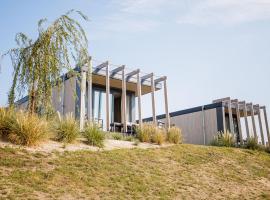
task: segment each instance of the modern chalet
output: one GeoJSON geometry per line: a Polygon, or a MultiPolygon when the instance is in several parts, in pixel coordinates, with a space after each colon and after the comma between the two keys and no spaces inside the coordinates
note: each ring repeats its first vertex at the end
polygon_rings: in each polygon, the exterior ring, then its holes
{"type": "MultiPolygon", "coordinates": [[[[151,96],[153,118],[156,119],[155,102],[155,92],[164,88],[164,103],[166,112],[168,117],[166,123],[167,128],[170,124],[169,119],[167,89],[167,80],[166,76],[158,77],[154,76],[154,73],[145,74],[139,69],[132,70],[123,65],[121,66],[110,65],[108,61],[100,64],[96,67],[92,67],[91,57],[88,62],[83,66],[74,69],[82,75],[80,77],[72,75],[68,73],[62,76],[63,82],[62,86],[60,89],[56,86],[53,90],[53,95],[52,100],[54,109],[63,115],[71,112],[78,119],[80,119],[80,128],[83,129],[84,123],[86,121],[96,121],[105,131],[118,131],[127,132],[132,130],[132,128],[137,122],[135,118],[136,110],[138,113],[138,125],[142,125],[142,107],[141,96],[144,95],[150,94],[151,96]],[[135,102],[137,99],[137,108],[135,108],[135,102]]],[[[19,108],[26,108],[28,103],[28,97],[25,97],[16,102],[19,108]]]]}
{"type": "MultiPolygon", "coordinates": [[[[259,141],[262,145],[266,145],[270,140],[269,126],[267,116],[266,107],[258,104],[249,103],[228,97],[215,100],[210,104],[173,112],[170,113],[171,126],[176,126],[182,129],[183,136],[186,143],[199,144],[203,144],[205,145],[210,144],[217,132],[222,132],[229,131],[236,136],[235,137],[238,144],[243,144],[249,137],[257,137],[259,141]]],[[[157,120],[161,122],[165,122],[166,115],[157,115],[157,120]]],[[[152,117],[143,120],[146,122],[152,121],[152,117]]]]}

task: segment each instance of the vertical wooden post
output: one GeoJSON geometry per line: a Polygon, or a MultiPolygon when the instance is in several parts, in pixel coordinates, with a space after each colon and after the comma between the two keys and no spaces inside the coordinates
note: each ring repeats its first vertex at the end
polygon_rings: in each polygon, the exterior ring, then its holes
{"type": "Polygon", "coordinates": [[[98,118],[97,120],[99,121],[101,118],[101,111],[102,97],[102,93],[103,92],[99,91],[98,100],[98,116],[97,114],[98,118]]]}
{"type": "Polygon", "coordinates": [[[251,113],[252,121],[253,133],[255,138],[258,138],[256,127],[255,119],[254,114],[254,110],[253,105],[254,104],[250,103],[251,113]]]}
{"type": "Polygon", "coordinates": [[[84,124],[85,112],[85,102],[86,86],[86,73],[87,69],[85,67],[81,67],[81,92],[80,101],[81,99],[80,104],[80,130],[81,132],[84,128],[84,124]]]}
{"type": "Polygon", "coordinates": [[[142,124],[142,117],[141,102],[141,82],[140,73],[137,73],[137,86],[138,102],[138,111],[139,125],[141,128],[142,124]]]}
{"type": "Polygon", "coordinates": [[[245,123],[247,138],[249,139],[250,138],[249,127],[247,115],[247,109],[246,104],[247,103],[243,102],[243,110],[245,119],[245,123]]]}
{"type": "Polygon", "coordinates": [[[109,64],[108,64],[106,68],[106,130],[109,131],[110,131],[110,79],[109,64]]]}
{"type": "Polygon", "coordinates": [[[61,112],[63,117],[65,114],[65,78],[63,78],[63,80],[61,90],[61,95],[62,101],[61,101],[62,103],[61,108],[62,106],[62,111],[61,112]]]}
{"type": "Polygon", "coordinates": [[[239,107],[238,101],[235,101],[236,109],[237,118],[238,128],[240,142],[241,146],[243,144],[242,131],[241,124],[241,120],[240,116],[239,107]]]}
{"type": "Polygon", "coordinates": [[[126,107],[126,85],[125,72],[125,68],[123,68],[122,71],[122,116],[123,130],[125,134],[127,131],[127,122],[126,107]]]}
{"type": "Polygon", "coordinates": [[[229,119],[230,132],[233,134],[235,133],[234,129],[233,120],[232,113],[231,100],[230,100],[226,103],[228,103],[228,107],[229,119]]]}
{"type": "Polygon", "coordinates": [[[223,133],[224,133],[228,130],[226,126],[225,112],[225,108],[226,107],[222,106],[222,117],[223,129],[223,133]]]}
{"type": "Polygon", "coordinates": [[[264,116],[265,124],[267,133],[268,143],[269,148],[270,146],[270,136],[269,127],[267,115],[266,108],[264,105],[262,108],[264,112],[264,116]]]}
{"type": "Polygon", "coordinates": [[[151,89],[152,103],[152,110],[153,124],[157,125],[155,124],[157,124],[156,120],[156,116],[155,103],[155,85],[154,80],[154,76],[155,75],[151,76],[151,89]]]}
{"type": "Polygon", "coordinates": [[[237,99],[235,100],[234,101],[236,113],[237,123],[238,127],[238,131],[240,142],[240,144],[243,144],[242,128],[241,124],[241,120],[238,101],[237,99]]]}
{"type": "Polygon", "coordinates": [[[260,109],[259,105],[256,105],[258,113],[258,117],[260,130],[261,138],[262,145],[265,145],[264,137],[262,123],[260,109]]]}
{"type": "Polygon", "coordinates": [[[169,112],[168,103],[168,99],[167,84],[167,77],[165,77],[164,82],[164,95],[165,105],[166,121],[166,128],[169,129],[170,127],[170,119],[169,112]]]}
{"type": "Polygon", "coordinates": [[[87,112],[88,110],[87,116],[88,114],[88,121],[91,122],[93,121],[92,116],[93,116],[92,105],[92,61],[91,57],[89,57],[88,66],[88,108],[87,112]]]}

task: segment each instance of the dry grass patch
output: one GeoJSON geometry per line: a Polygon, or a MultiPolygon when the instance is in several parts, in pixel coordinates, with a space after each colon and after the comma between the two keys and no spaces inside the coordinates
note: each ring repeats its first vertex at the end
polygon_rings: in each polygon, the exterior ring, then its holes
{"type": "Polygon", "coordinates": [[[248,198],[253,199],[269,199],[270,191],[270,156],[263,152],[240,149],[218,147],[210,147],[190,145],[175,145],[170,147],[144,150],[139,149],[127,150],[120,150],[97,152],[80,151],[76,152],[69,152],[62,154],[31,154],[20,150],[0,149],[0,169],[9,168],[8,174],[0,173],[0,198],[14,199],[27,198],[37,199],[40,194],[50,199],[61,199],[67,197],[73,199],[231,199],[244,199],[248,198]]]}

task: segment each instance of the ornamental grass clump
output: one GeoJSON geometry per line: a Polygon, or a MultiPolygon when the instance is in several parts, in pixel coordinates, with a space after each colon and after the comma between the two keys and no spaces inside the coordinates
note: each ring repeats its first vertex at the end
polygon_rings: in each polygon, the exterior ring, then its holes
{"type": "Polygon", "coordinates": [[[138,139],[142,142],[151,142],[152,135],[154,134],[156,130],[156,126],[153,124],[149,123],[145,123],[140,126],[142,127],[138,127],[137,131],[137,135],[138,139]]]}
{"type": "Polygon", "coordinates": [[[16,119],[15,118],[15,113],[13,109],[0,108],[0,137],[5,138],[6,138],[10,131],[10,125],[13,124],[16,119]]]}
{"type": "Polygon", "coordinates": [[[63,117],[62,118],[58,112],[58,119],[55,125],[54,132],[55,130],[56,136],[56,140],[62,142],[69,143],[73,143],[79,137],[80,133],[78,122],[75,119],[71,113],[70,113],[63,117]]]}
{"type": "Polygon", "coordinates": [[[156,130],[152,136],[151,140],[152,142],[157,144],[159,145],[163,144],[166,140],[166,134],[165,130],[157,127],[156,130]]]}
{"type": "Polygon", "coordinates": [[[142,142],[156,143],[160,145],[160,144],[164,143],[165,139],[166,139],[166,135],[164,129],[161,129],[154,124],[150,123],[144,123],[142,126],[137,129],[137,135],[138,139],[142,142]]]}
{"type": "Polygon", "coordinates": [[[87,143],[93,146],[96,146],[101,148],[104,147],[105,134],[104,133],[97,125],[93,123],[88,123],[86,127],[83,134],[87,141],[87,143]]]}
{"type": "Polygon", "coordinates": [[[172,127],[168,130],[167,135],[167,139],[169,143],[180,144],[183,142],[182,132],[181,129],[180,129],[176,127],[172,127]]]}
{"type": "Polygon", "coordinates": [[[258,142],[258,138],[256,137],[252,137],[248,138],[245,145],[244,144],[244,148],[255,150],[257,150],[261,149],[261,147],[258,142]]]}
{"type": "Polygon", "coordinates": [[[211,143],[212,146],[219,146],[230,147],[234,147],[235,145],[235,139],[233,134],[232,134],[228,131],[224,132],[225,133],[221,132],[218,132],[216,136],[214,138],[211,143]]]}
{"type": "Polygon", "coordinates": [[[21,111],[15,114],[14,113],[15,120],[11,120],[8,124],[8,129],[7,139],[11,142],[15,144],[30,146],[35,146],[47,139],[49,135],[50,130],[47,121],[41,118],[34,114],[28,115],[30,114],[21,111]]]}

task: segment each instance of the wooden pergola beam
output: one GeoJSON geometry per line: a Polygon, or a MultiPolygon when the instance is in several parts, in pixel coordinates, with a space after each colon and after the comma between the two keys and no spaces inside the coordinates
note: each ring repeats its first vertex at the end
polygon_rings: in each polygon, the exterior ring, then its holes
{"type": "Polygon", "coordinates": [[[92,72],[94,73],[97,73],[98,72],[102,69],[109,66],[109,61],[107,61],[101,64],[94,68],[96,69],[92,72]]]}
{"type": "Polygon", "coordinates": [[[116,68],[112,70],[111,71],[110,73],[112,74],[109,76],[113,77],[119,72],[124,70],[125,68],[125,66],[123,65],[121,66],[116,68]]]}
{"type": "Polygon", "coordinates": [[[155,75],[152,73],[150,73],[141,77],[141,83],[142,83],[148,79],[153,77],[155,75]]]}
{"type": "Polygon", "coordinates": [[[136,70],[130,72],[126,74],[126,81],[129,81],[130,79],[131,78],[137,74],[140,73],[140,69],[136,69],[136,70]]]}
{"type": "Polygon", "coordinates": [[[168,77],[165,76],[161,77],[157,79],[155,79],[155,84],[157,84],[161,82],[166,80],[167,78],[168,77]]]}

